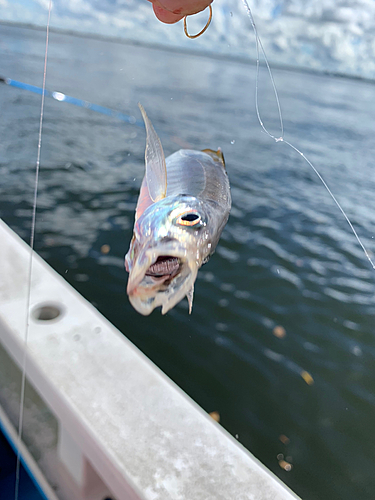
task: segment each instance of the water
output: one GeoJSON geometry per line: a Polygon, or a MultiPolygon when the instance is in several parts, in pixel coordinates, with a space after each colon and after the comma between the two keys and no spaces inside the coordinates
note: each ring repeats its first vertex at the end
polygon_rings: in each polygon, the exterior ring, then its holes
{"type": "MultiPolygon", "coordinates": [[[[303,0],[284,1],[276,0],[249,0],[261,38],[270,61],[275,65],[286,65],[359,76],[371,79],[375,79],[375,51],[373,41],[375,25],[375,3],[371,0],[321,0],[307,2],[303,0]]],[[[171,26],[156,22],[153,10],[146,0],[127,0],[123,2],[115,2],[110,0],[92,1],[85,5],[63,0],[54,0],[50,26],[62,29],[83,31],[111,37],[115,36],[155,44],[226,54],[232,57],[254,58],[252,29],[241,0],[214,0],[212,22],[204,37],[191,41],[183,33],[182,22],[171,26]]],[[[0,19],[37,24],[44,27],[46,23],[48,2],[33,2],[25,0],[15,0],[7,2],[3,0],[0,4],[0,19]]],[[[191,33],[198,33],[208,20],[208,10],[189,18],[188,23],[191,33]]]]}
{"type": "MultiPolygon", "coordinates": [[[[125,293],[127,277],[123,261],[131,237],[135,205],[144,170],[145,131],[83,109],[48,100],[45,109],[35,248],[45,259],[182,388],[207,411],[219,410],[222,425],[305,500],[373,499],[375,483],[375,393],[374,292],[375,274],[335,204],[302,158],[284,144],[272,142],[260,129],[254,109],[254,66],[52,33],[46,87],[140,117],[136,102],[142,102],[163,143],[166,155],[182,147],[223,149],[232,188],[233,210],[215,255],[198,275],[192,316],[188,316],[186,300],[165,316],[156,311],[145,319],[131,308],[125,293]],[[281,453],[294,467],[288,473],[279,466],[277,455],[281,453]],[[284,327],[286,334],[282,339],[273,334],[275,326],[284,327]],[[302,376],[305,370],[315,382],[308,384],[302,376]],[[101,252],[104,244],[111,248],[108,254],[101,252]],[[280,441],[281,434],[289,439],[286,445],[280,441]]],[[[280,96],[287,139],[301,149],[322,173],[370,251],[374,251],[375,178],[373,174],[375,110],[374,85],[364,82],[277,70],[274,74],[280,96]]],[[[29,236],[41,97],[3,85],[0,89],[0,216],[26,240],[29,236]]],[[[0,26],[1,75],[36,85],[42,85],[44,33],[0,26]]],[[[278,133],[277,111],[269,81],[262,72],[260,83],[260,110],[268,130],[278,133]]]]}

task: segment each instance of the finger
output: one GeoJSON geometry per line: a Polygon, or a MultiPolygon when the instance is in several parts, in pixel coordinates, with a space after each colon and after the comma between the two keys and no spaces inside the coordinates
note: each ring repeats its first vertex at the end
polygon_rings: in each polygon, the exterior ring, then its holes
{"type": "Polygon", "coordinates": [[[168,24],[172,24],[177,22],[181,20],[184,16],[183,14],[176,14],[167,10],[156,4],[153,4],[153,8],[155,15],[157,19],[164,23],[168,24]]]}
{"type": "Polygon", "coordinates": [[[207,6],[212,3],[212,0],[158,0],[158,4],[164,9],[174,13],[174,14],[183,16],[195,14],[206,9],[207,6]]]}

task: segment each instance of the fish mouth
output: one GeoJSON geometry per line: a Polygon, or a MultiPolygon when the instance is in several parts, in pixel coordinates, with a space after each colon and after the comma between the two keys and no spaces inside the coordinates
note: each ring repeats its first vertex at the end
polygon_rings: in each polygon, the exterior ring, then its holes
{"type": "Polygon", "coordinates": [[[149,248],[142,250],[130,268],[129,278],[127,288],[129,299],[135,309],[140,313],[144,315],[148,315],[158,306],[162,306],[162,314],[164,314],[185,297],[194,284],[198,269],[195,260],[187,257],[187,250],[184,246],[173,244],[173,246],[167,245],[162,248],[149,248]]]}
{"type": "Polygon", "coordinates": [[[148,276],[158,280],[166,278],[166,279],[171,278],[177,275],[181,268],[182,263],[180,258],[168,255],[162,255],[157,257],[157,260],[146,270],[145,276],[148,276]]]}
{"type": "Polygon", "coordinates": [[[149,294],[159,289],[162,284],[169,285],[172,280],[182,272],[185,267],[186,262],[181,249],[172,251],[169,247],[159,250],[147,249],[140,254],[131,267],[127,289],[128,295],[140,295],[149,294]]]}

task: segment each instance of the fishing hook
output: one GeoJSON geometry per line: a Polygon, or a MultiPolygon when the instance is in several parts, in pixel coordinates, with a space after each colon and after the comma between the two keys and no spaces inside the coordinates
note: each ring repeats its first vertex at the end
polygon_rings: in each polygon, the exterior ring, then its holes
{"type": "Polygon", "coordinates": [[[184,30],[185,34],[188,38],[193,39],[197,38],[203,34],[208,28],[211,22],[212,18],[212,7],[213,6],[209,5],[209,18],[206,24],[202,30],[197,34],[195,35],[191,35],[188,33],[187,26],[187,16],[184,17],[184,30]]]}

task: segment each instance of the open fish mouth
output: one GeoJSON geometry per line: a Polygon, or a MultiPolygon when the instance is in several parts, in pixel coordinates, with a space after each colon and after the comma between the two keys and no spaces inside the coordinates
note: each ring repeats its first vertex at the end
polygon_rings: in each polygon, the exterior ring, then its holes
{"type": "Polygon", "coordinates": [[[174,241],[159,248],[151,247],[143,249],[129,267],[129,277],[127,289],[128,294],[137,295],[148,295],[160,289],[160,286],[168,286],[174,279],[178,278],[181,274],[185,274],[185,268],[189,268],[186,259],[186,249],[182,246],[175,243],[178,243],[174,241]]]}
{"type": "Polygon", "coordinates": [[[185,297],[192,288],[196,278],[198,267],[194,259],[187,259],[187,249],[182,245],[177,245],[174,241],[172,245],[166,245],[156,250],[155,247],[147,248],[141,251],[132,266],[130,266],[130,271],[127,289],[130,301],[135,309],[142,314],[146,315],[150,314],[155,307],[162,306],[162,314],[164,314],[185,297]]]}
{"type": "Polygon", "coordinates": [[[178,257],[163,255],[157,258],[156,262],[151,265],[146,272],[144,276],[149,276],[156,279],[161,278],[171,278],[177,275],[181,268],[181,261],[178,257]]]}

